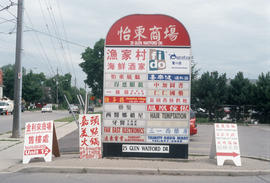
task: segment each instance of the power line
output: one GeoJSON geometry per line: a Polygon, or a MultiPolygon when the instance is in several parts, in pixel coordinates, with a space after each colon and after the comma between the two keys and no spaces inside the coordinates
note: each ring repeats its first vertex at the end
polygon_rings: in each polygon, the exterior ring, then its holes
{"type": "Polygon", "coordinates": [[[25,27],[30,29],[27,31],[31,31],[39,33],[44,35],[47,36],[57,39],[61,39],[60,40],[73,45],[80,47],[87,48],[87,46],[83,45],[82,44],[67,40],[64,39],[60,37],[54,36],[56,35],[49,34],[45,32],[35,29],[29,26],[25,26],[25,27]]]}
{"type": "MultiPolygon", "coordinates": [[[[55,73],[49,59],[47,54],[41,41],[38,35],[38,34],[35,33],[35,36],[38,41],[39,44],[41,48],[42,52],[44,55],[49,66],[49,67],[54,75],[55,75],[55,73]]],[[[30,16],[29,16],[27,11],[26,10],[25,8],[25,12],[28,19],[32,27],[34,27],[31,19],[30,16]]]]}
{"type": "MultiPolygon", "coordinates": [[[[8,23],[12,22],[10,23],[15,23],[13,21],[16,19],[8,19],[6,20],[5,20],[1,22],[0,23],[1,24],[8,23]]],[[[0,18],[1,18],[1,17],[0,16],[0,18]]]]}
{"type": "Polygon", "coordinates": [[[16,15],[15,15],[8,10],[9,8],[17,4],[15,4],[15,3],[10,0],[9,3],[10,1],[10,5],[6,6],[4,6],[0,5],[2,8],[1,10],[0,8],[0,12],[4,10],[5,10],[11,15],[15,18],[17,18],[16,15]]]}
{"type": "MultiPolygon", "coordinates": [[[[45,23],[45,25],[49,34],[51,34],[51,32],[49,28],[49,26],[46,19],[43,9],[41,4],[41,0],[39,0],[39,4],[41,11],[43,19],[45,23]]],[[[50,38],[50,41],[52,45],[54,52],[55,57],[58,63],[60,63],[58,55],[56,51],[56,48],[53,40],[51,36],[50,38]]],[[[62,72],[62,69],[61,70],[62,72]]]]}
{"type": "MultiPolygon", "coordinates": [[[[88,47],[79,43],[76,43],[76,42],[61,38],[62,37],[58,37],[54,35],[41,31],[30,26],[24,25],[24,27],[30,29],[28,30],[24,30],[24,32],[28,32],[31,31],[39,33],[43,35],[51,37],[56,39],[60,39],[60,40],[70,44],[76,46],[84,48],[86,48],[88,47]]],[[[10,22],[16,23],[16,21],[14,18],[12,22],[12,19],[10,22]]],[[[1,17],[0,18],[1,19],[7,21],[5,20],[9,20],[1,17]]],[[[10,33],[5,33],[8,34],[10,33]]],[[[13,33],[15,33],[14,31],[13,33]]]]}
{"type": "MultiPolygon", "coordinates": [[[[53,9],[50,3],[50,0],[48,3],[47,0],[45,0],[46,5],[48,13],[49,13],[49,17],[51,21],[52,25],[53,28],[56,36],[59,37],[60,37],[60,33],[58,28],[54,14],[53,9]]],[[[67,58],[63,43],[60,39],[57,39],[63,54],[62,55],[64,61],[68,61],[67,58]]],[[[66,63],[68,64],[65,64],[66,67],[69,72],[71,71],[69,62],[66,63]]]]}
{"type": "MultiPolygon", "coordinates": [[[[59,2],[60,1],[56,0],[56,3],[59,10],[60,19],[62,23],[62,26],[64,34],[64,38],[67,39],[68,39],[67,33],[65,27],[63,18],[62,14],[61,7],[59,4],[59,2]]],[[[69,45],[67,42],[67,49],[69,58],[71,62],[72,63],[73,61],[69,45]]],[[[71,64],[75,78],[74,83],[75,81],[75,87],[77,87],[76,84],[76,74],[73,64],[72,64],[71,64]]]]}

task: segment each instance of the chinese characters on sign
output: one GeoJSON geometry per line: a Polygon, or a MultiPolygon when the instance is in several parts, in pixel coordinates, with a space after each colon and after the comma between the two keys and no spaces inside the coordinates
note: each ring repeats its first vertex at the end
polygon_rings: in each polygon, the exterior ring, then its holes
{"type": "Polygon", "coordinates": [[[223,123],[215,123],[214,126],[214,135],[211,150],[210,158],[214,158],[214,156],[217,156],[217,162],[218,166],[222,166],[223,165],[225,160],[232,160],[235,164],[237,166],[241,166],[240,150],[239,145],[238,135],[237,124],[223,123]]]}
{"type": "MultiPolygon", "coordinates": [[[[130,15],[119,20],[113,25],[107,35],[104,53],[104,83],[103,128],[103,135],[102,139],[105,144],[104,148],[112,147],[114,143],[123,143],[121,153],[130,153],[134,152],[147,153],[164,153],[171,154],[170,149],[168,144],[187,144],[189,141],[190,97],[190,63],[192,58],[191,54],[190,41],[187,31],[176,19],[163,15],[130,15]],[[136,143],[143,143],[147,145],[136,145],[136,143]],[[163,149],[160,144],[167,144],[163,149]],[[149,143],[155,143],[158,145],[149,145],[149,143]],[[125,143],[133,143],[133,145],[123,144],[125,143]]],[[[106,153],[110,151],[106,149],[106,153]]]]}
{"type": "Polygon", "coordinates": [[[45,161],[48,162],[52,160],[52,156],[53,126],[53,121],[41,121],[39,122],[27,122],[25,125],[25,130],[23,158],[23,163],[26,164],[33,158],[44,158],[45,161]]]}
{"type": "Polygon", "coordinates": [[[101,148],[101,118],[100,114],[82,114],[84,115],[79,115],[79,123],[80,147],[80,158],[83,159],[97,159],[102,157],[101,148]]]}

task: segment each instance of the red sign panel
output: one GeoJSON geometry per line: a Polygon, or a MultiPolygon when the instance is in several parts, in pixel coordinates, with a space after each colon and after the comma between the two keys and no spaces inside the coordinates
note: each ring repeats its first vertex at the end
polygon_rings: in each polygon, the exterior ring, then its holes
{"type": "Polygon", "coordinates": [[[106,46],[113,45],[121,45],[144,46],[190,46],[190,39],[188,33],[183,25],[177,20],[171,17],[163,15],[146,15],[134,14],[136,15],[131,15],[124,17],[116,22],[111,28],[107,35],[106,40],[106,46]]]}
{"type": "Polygon", "coordinates": [[[147,105],[147,111],[178,111],[180,112],[189,111],[189,105],[147,105]]]}

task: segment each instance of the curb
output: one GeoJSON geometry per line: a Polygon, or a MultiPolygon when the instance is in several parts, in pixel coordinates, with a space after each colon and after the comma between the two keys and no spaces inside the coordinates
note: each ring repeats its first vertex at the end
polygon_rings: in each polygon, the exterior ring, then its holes
{"type": "Polygon", "coordinates": [[[143,168],[138,169],[126,168],[86,168],[80,167],[76,168],[60,167],[55,168],[53,167],[27,167],[21,169],[15,172],[24,173],[58,173],[91,174],[119,174],[142,175],[164,175],[187,176],[252,176],[265,175],[270,174],[270,170],[234,170],[236,171],[228,170],[219,170],[207,169],[203,170],[197,169],[161,169],[151,168],[147,169],[143,168]]]}

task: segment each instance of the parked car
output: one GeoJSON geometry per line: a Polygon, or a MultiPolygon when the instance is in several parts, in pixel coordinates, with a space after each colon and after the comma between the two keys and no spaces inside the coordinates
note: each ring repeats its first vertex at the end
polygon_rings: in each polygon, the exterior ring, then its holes
{"type": "Polygon", "coordinates": [[[91,105],[91,103],[88,107],[88,112],[94,112],[94,105],[91,105]]]}
{"type": "Polygon", "coordinates": [[[75,113],[79,113],[78,114],[80,113],[79,107],[77,105],[71,104],[70,105],[69,112],[70,114],[72,110],[74,114],[75,113]]]}
{"type": "Polygon", "coordinates": [[[190,135],[194,135],[197,134],[197,130],[196,117],[194,112],[191,108],[190,110],[190,135]]]}
{"type": "Polygon", "coordinates": [[[52,105],[50,104],[46,104],[48,105],[43,106],[41,110],[42,113],[48,112],[52,112],[52,105]]]}

